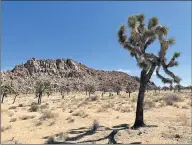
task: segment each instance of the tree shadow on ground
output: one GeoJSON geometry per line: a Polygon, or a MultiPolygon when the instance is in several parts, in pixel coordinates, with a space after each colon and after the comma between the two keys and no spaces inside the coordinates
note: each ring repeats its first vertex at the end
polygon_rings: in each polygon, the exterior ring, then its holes
{"type": "MultiPolygon", "coordinates": [[[[54,137],[44,137],[44,139],[48,139],[46,143],[47,144],[70,144],[87,143],[93,143],[98,141],[107,140],[108,140],[108,144],[122,144],[117,142],[114,137],[119,132],[117,131],[131,129],[129,126],[129,124],[123,124],[112,126],[111,128],[103,126],[99,126],[98,124],[94,124],[94,125],[88,128],[89,127],[81,127],[77,129],[72,129],[67,132],[69,134],[77,134],[76,136],[72,137],[67,137],[64,139],[61,137],[63,139],[59,140],[54,140],[54,137]],[[90,140],[78,141],[86,136],[90,136],[98,132],[103,131],[108,131],[111,130],[111,132],[106,136],[101,138],[90,140]]],[[[148,125],[144,127],[159,127],[156,125],[148,125]]],[[[141,144],[141,142],[134,142],[132,143],[128,143],[131,144],[141,144]]]]}

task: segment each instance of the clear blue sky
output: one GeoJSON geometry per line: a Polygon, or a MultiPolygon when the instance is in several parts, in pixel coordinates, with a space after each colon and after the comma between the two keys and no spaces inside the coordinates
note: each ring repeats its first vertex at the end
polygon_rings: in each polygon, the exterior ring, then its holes
{"type": "MultiPolygon", "coordinates": [[[[171,47],[167,55],[169,61],[174,51],[180,51],[182,55],[179,59],[180,66],[170,70],[172,70],[183,79],[181,83],[183,85],[191,84],[191,2],[138,2],[72,2],[43,2],[2,2],[2,70],[10,69],[14,67],[14,65],[24,63],[30,58],[34,57],[40,59],[71,58],[88,66],[96,69],[113,70],[120,70],[128,72],[131,75],[140,75],[140,70],[136,65],[136,61],[129,55],[128,51],[124,50],[117,42],[117,31],[120,25],[127,23],[127,17],[134,14],[143,13],[146,17],[146,21],[153,16],[157,16],[159,19],[161,24],[168,26],[170,31],[168,36],[176,38],[177,43],[171,47]]],[[[159,49],[159,43],[155,43],[147,50],[150,52],[157,52],[159,49]]],[[[152,80],[157,84],[162,85],[159,80],[153,75],[152,80]]]]}

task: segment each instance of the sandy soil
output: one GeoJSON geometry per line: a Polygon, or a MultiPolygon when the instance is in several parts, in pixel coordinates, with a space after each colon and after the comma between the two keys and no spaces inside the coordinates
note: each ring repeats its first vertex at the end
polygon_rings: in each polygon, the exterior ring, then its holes
{"type": "MultiPolygon", "coordinates": [[[[119,96],[115,95],[111,96],[107,93],[102,97],[100,92],[96,92],[97,97],[96,100],[88,100],[85,93],[69,93],[63,100],[59,94],[54,94],[48,98],[47,95],[43,96],[41,105],[36,105],[39,109],[34,112],[29,111],[32,102],[37,102],[37,99],[34,99],[34,95],[20,95],[14,104],[12,105],[13,97],[7,97],[1,105],[1,137],[2,143],[6,143],[15,142],[25,144],[44,144],[48,137],[62,132],[67,137],[75,137],[84,132],[83,127],[90,128],[95,120],[101,127],[97,131],[89,135],[82,136],[71,142],[77,143],[89,141],[88,143],[105,144],[109,141],[106,139],[99,141],[93,141],[105,137],[112,131],[108,129],[118,125],[127,124],[131,127],[133,125],[135,117],[135,109],[137,96],[137,92],[131,94],[130,99],[127,94],[122,92],[119,96]]],[[[159,94],[152,91],[150,92],[146,92],[145,101],[145,109],[144,113],[145,123],[152,126],[136,129],[138,130],[126,129],[122,129],[116,134],[115,138],[118,143],[124,143],[140,142],[144,144],[160,144],[171,143],[176,144],[185,143],[187,144],[192,143],[191,137],[191,93],[187,91],[175,94],[181,98],[180,102],[175,102],[171,105],[167,105],[163,99],[166,96],[170,94],[174,94],[173,92],[163,91],[159,94]]]]}

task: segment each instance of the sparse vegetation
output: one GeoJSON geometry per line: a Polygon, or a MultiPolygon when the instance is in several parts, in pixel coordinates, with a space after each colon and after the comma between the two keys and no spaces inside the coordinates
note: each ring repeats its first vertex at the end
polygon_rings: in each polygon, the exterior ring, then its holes
{"type": "Polygon", "coordinates": [[[26,120],[35,118],[35,115],[25,115],[18,117],[22,120],[26,120]]]}
{"type": "Polygon", "coordinates": [[[18,107],[14,106],[10,106],[9,109],[10,111],[12,109],[16,109],[18,107]]]}
{"type": "Polygon", "coordinates": [[[2,126],[1,128],[1,132],[3,132],[12,128],[12,126],[10,125],[6,126],[2,126]]]}
{"type": "Polygon", "coordinates": [[[38,104],[33,102],[31,105],[30,109],[28,110],[31,112],[36,112],[40,109],[39,108],[38,104]]]}
{"type": "Polygon", "coordinates": [[[40,120],[41,120],[52,119],[50,118],[54,119],[59,115],[57,114],[56,114],[48,110],[44,110],[46,111],[43,111],[42,116],[41,115],[40,120]]]}
{"type": "Polygon", "coordinates": [[[84,118],[88,116],[88,114],[86,114],[83,110],[79,110],[79,111],[73,113],[72,115],[74,116],[78,116],[84,118]]]}
{"type": "Polygon", "coordinates": [[[18,118],[11,118],[9,122],[15,122],[17,119],[18,118]]]}
{"type": "Polygon", "coordinates": [[[42,121],[36,121],[35,124],[35,126],[39,126],[43,124],[42,121]]]}
{"type": "Polygon", "coordinates": [[[170,95],[164,97],[163,99],[166,104],[166,105],[170,105],[170,106],[174,104],[174,102],[179,102],[183,100],[181,97],[174,94],[170,94],[170,95]]]}

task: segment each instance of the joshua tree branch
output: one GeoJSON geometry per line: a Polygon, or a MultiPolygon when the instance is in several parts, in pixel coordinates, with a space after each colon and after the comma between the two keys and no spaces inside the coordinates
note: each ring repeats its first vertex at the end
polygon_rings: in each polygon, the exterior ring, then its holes
{"type": "Polygon", "coordinates": [[[174,74],[174,73],[169,70],[168,69],[165,63],[165,61],[162,61],[161,63],[166,74],[172,77],[175,83],[179,83],[181,79],[177,76],[175,75],[174,74]]]}
{"type": "Polygon", "coordinates": [[[163,77],[159,72],[160,68],[160,64],[156,70],[156,73],[157,77],[161,79],[163,83],[167,83],[172,84],[172,79],[163,77]]]}

